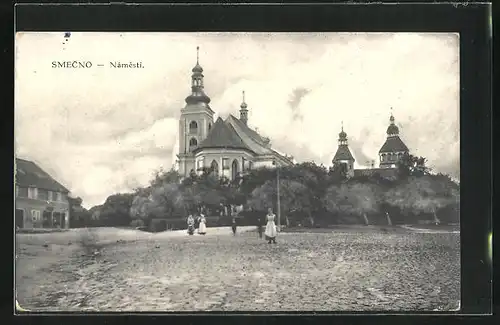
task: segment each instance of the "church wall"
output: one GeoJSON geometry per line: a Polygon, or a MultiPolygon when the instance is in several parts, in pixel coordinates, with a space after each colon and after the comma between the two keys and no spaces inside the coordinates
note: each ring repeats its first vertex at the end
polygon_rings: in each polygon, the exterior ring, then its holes
{"type": "Polygon", "coordinates": [[[236,159],[238,163],[238,171],[241,172],[242,170],[243,158],[246,160],[246,164],[254,158],[249,152],[243,150],[227,149],[206,149],[196,154],[196,162],[197,170],[199,166],[200,167],[210,167],[213,160],[217,161],[218,167],[218,172],[219,176],[225,176],[232,180],[232,162],[236,159]],[[223,169],[223,158],[227,158],[227,169],[223,169]]]}

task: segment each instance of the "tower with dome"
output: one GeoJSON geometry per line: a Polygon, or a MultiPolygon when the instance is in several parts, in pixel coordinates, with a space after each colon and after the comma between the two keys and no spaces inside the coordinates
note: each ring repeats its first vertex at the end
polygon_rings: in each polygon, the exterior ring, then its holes
{"type": "Polygon", "coordinates": [[[397,177],[397,164],[403,156],[409,153],[409,149],[399,136],[399,129],[395,124],[395,119],[391,111],[391,114],[389,120],[389,125],[386,131],[386,139],[379,151],[379,168],[373,168],[375,167],[364,169],[354,169],[353,167],[355,160],[349,149],[347,140],[347,136],[342,124],[341,132],[339,133],[338,148],[336,153],[332,161],[333,165],[344,164],[347,177],[358,176],[369,176],[376,173],[385,178],[391,178],[393,179],[397,177]]]}

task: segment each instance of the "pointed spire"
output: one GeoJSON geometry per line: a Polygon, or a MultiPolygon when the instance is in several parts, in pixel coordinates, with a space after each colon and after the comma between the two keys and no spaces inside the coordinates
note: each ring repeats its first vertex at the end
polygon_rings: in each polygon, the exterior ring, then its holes
{"type": "Polygon", "coordinates": [[[242,110],[246,109],[248,107],[245,101],[245,92],[243,89],[242,94],[242,102],[240,106],[242,110]]]}
{"type": "Polygon", "coordinates": [[[343,125],[343,121],[341,121],[341,131],[344,132],[343,125]]]}
{"type": "Polygon", "coordinates": [[[197,48],[197,64],[199,64],[199,46],[197,46],[196,50],[197,48]]]}
{"type": "Polygon", "coordinates": [[[247,105],[245,101],[245,92],[243,89],[242,94],[242,102],[240,106],[240,119],[246,126],[248,122],[248,114],[247,105]]]}
{"type": "Polygon", "coordinates": [[[395,121],[393,114],[393,109],[391,106],[390,110],[391,114],[390,112],[390,120],[391,124],[394,124],[394,119],[395,121]]]}

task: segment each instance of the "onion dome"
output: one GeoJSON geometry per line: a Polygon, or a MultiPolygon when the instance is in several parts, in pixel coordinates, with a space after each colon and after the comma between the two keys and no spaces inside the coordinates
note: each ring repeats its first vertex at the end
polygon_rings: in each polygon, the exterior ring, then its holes
{"type": "Polygon", "coordinates": [[[393,115],[391,114],[390,120],[390,124],[388,127],[386,132],[388,136],[398,135],[399,133],[399,129],[395,124],[395,120],[393,115]]]}

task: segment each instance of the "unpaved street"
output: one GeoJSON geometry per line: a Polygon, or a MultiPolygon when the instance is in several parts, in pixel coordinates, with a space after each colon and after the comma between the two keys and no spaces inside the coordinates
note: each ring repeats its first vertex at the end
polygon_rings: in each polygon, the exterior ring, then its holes
{"type": "Polygon", "coordinates": [[[16,266],[17,295],[21,307],[40,310],[133,311],[249,310],[271,310],[275,311],[306,310],[446,310],[457,309],[460,289],[459,234],[396,233],[392,234],[343,232],[305,233],[280,233],[277,245],[269,245],[254,232],[245,232],[233,237],[226,228],[212,231],[206,236],[188,236],[184,233],[146,234],[118,242],[110,234],[106,234],[107,241],[95,258],[84,257],[78,243],[67,245],[62,242],[43,248],[33,239],[18,240],[18,258],[16,266]]]}

